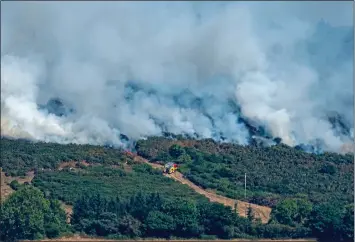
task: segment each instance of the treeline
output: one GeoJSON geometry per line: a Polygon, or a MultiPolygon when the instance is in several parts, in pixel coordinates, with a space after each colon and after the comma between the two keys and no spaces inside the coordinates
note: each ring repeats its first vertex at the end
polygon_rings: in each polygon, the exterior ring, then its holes
{"type": "Polygon", "coordinates": [[[138,141],[136,147],[138,153],[154,162],[176,162],[180,164],[180,171],[189,179],[196,184],[204,188],[214,189],[219,193],[229,197],[244,200],[244,174],[247,173],[247,201],[273,207],[283,198],[294,197],[300,194],[306,195],[312,203],[321,203],[331,200],[335,203],[344,205],[353,202],[354,193],[353,182],[353,156],[333,153],[315,154],[310,154],[281,144],[270,147],[244,146],[233,144],[223,144],[217,143],[212,140],[200,140],[182,139],[176,140],[159,137],[154,137],[138,141]]]}
{"type": "Polygon", "coordinates": [[[137,238],[141,237],[152,238],[196,238],[211,239],[218,238],[222,239],[241,238],[298,238],[310,235],[308,230],[304,228],[296,228],[289,226],[275,223],[264,225],[260,223],[253,223],[252,211],[248,218],[239,217],[235,211],[229,207],[220,204],[203,201],[193,201],[188,199],[178,198],[166,198],[157,193],[149,194],[139,193],[128,200],[121,200],[120,198],[110,199],[99,195],[83,196],[75,203],[73,211],[72,224],[76,231],[80,231],[90,235],[110,237],[111,238],[137,238]]]}
{"type": "Polygon", "coordinates": [[[2,205],[2,215],[0,219],[0,241],[10,241],[22,239],[32,239],[53,238],[72,233],[84,233],[88,235],[119,239],[138,238],[198,238],[202,239],[261,238],[298,238],[315,237],[323,241],[340,241],[349,242],[354,240],[353,222],[354,204],[343,207],[330,203],[325,203],[313,205],[303,197],[281,200],[272,211],[270,223],[262,224],[253,216],[253,210],[249,208],[247,218],[240,217],[234,209],[215,203],[211,203],[203,199],[194,199],[170,196],[168,194],[139,192],[129,197],[113,196],[106,196],[99,193],[84,193],[75,201],[70,225],[66,225],[66,216],[58,201],[29,185],[21,185],[2,205]]]}
{"type": "Polygon", "coordinates": [[[33,142],[21,139],[12,139],[1,137],[1,148],[0,152],[1,156],[0,165],[6,173],[12,176],[23,176],[27,172],[34,169],[38,169],[42,168],[47,169],[55,169],[61,162],[70,161],[82,161],[84,160],[90,163],[94,163],[116,165],[130,159],[125,156],[121,150],[102,146],[67,144],[63,144],[39,142],[33,142]]]}
{"type": "Polygon", "coordinates": [[[301,197],[299,198],[289,198],[281,200],[272,211],[269,224],[281,224],[293,227],[298,229],[313,237],[317,238],[321,241],[354,241],[354,204],[349,204],[345,206],[340,206],[331,202],[327,202],[315,204],[310,203],[307,199],[301,197]]]}

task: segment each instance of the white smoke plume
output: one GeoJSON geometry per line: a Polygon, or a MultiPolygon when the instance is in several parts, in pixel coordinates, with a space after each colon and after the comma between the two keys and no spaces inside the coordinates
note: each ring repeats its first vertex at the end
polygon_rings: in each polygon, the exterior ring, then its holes
{"type": "Polygon", "coordinates": [[[294,145],[321,140],[327,150],[338,150],[343,144],[351,141],[353,133],[350,129],[353,125],[353,15],[351,2],[263,2],[257,3],[225,2],[15,2],[3,2],[1,13],[1,135],[67,143],[83,143],[124,145],[119,134],[124,134],[133,140],[166,132],[247,144],[251,135],[247,123],[264,127],[272,137],[280,137],[285,144],[294,145]],[[60,99],[67,109],[75,110],[64,115],[56,115],[49,111],[49,107],[43,108],[49,100],[60,99]],[[349,133],[338,132],[327,119],[332,114],[339,116],[349,133]]]}

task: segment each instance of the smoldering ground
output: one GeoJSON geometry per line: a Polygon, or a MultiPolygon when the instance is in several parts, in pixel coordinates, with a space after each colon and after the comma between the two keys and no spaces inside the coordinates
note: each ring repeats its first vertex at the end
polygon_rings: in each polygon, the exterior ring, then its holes
{"type": "Polygon", "coordinates": [[[47,141],[123,145],[122,133],[134,140],[152,135],[161,135],[166,132],[247,144],[251,136],[280,137],[284,143],[290,145],[319,143],[323,149],[337,151],[345,143],[350,142],[353,137],[353,40],[352,12],[351,3],[341,2],[301,2],[252,2],[89,2],[4,2],[1,9],[1,135],[47,141]]]}

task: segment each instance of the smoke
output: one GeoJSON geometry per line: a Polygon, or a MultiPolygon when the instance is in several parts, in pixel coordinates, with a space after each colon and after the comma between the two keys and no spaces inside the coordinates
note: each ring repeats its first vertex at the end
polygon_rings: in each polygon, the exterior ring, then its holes
{"type": "Polygon", "coordinates": [[[308,144],[321,140],[323,149],[338,151],[343,144],[351,141],[353,137],[353,71],[353,16],[351,3],[343,2],[263,2],[257,3],[225,2],[4,2],[1,9],[1,135],[47,141],[101,144],[125,145],[123,134],[134,140],[148,136],[169,133],[248,144],[252,135],[278,137],[287,145],[308,144]]]}

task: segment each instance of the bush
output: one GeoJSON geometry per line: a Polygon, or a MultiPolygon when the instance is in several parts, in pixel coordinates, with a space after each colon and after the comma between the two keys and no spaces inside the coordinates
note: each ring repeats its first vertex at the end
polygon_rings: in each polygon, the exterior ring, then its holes
{"type": "Polygon", "coordinates": [[[21,184],[16,180],[14,180],[9,184],[12,189],[16,191],[21,187],[21,184]]]}

